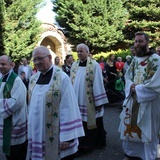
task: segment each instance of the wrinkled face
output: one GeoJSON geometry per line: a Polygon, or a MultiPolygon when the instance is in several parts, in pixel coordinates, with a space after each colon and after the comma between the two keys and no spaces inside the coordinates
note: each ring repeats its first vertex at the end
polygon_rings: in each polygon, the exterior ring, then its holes
{"type": "Polygon", "coordinates": [[[0,60],[0,71],[2,74],[3,75],[7,74],[12,68],[13,67],[11,62],[7,61],[9,60],[4,57],[1,57],[0,60]]]}
{"type": "Polygon", "coordinates": [[[146,40],[144,35],[137,35],[135,38],[134,47],[136,56],[141,57],[145,56],[148,50],[147,51],[148,43],[146,40]]]}
{"type": "Polygon", "coordinates": [[[77,46],[77,51],[78,57],[80,61],[83,61],[87,59],[89,53],[87,51],[83,46],[77,46]]]}
{"type": "Polygon", "coordinates": [[[32,56],[34,64],[37,70],[43,72],[41,73],[45,73],[51,66],[52,64],[51,58],[52,59],[51,55],[47,55],[41,51],[37,50],[39,51],[34,52],[32,56]]]}

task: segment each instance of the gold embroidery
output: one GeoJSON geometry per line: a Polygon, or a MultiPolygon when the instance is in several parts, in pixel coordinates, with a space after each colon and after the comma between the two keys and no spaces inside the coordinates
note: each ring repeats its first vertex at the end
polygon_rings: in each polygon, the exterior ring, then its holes
{"type": "Polygon", "coordinates": [[[47,135],[50,142],[52,143],[54,140],[56,135],[57,137],[59,130],[59,108],[60,92],[60,69],[56,68],[55,73],[53,79],[53,81],[49,89],[49,92],[47,92],[46,99],[46,112],[48,112],[49,117],[46,117],[46,125],[47,133],[50,133],[47,135]]]}

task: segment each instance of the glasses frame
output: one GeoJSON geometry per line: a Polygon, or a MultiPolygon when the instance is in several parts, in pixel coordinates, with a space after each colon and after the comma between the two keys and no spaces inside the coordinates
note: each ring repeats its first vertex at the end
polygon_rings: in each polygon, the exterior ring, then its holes
{"type": "Polygon", "coordinates": [[[34,64],[36,61],[41,61],[45,58],[49,56],[50,55],[45,55],[47,56],[33,58],[32,62],[33,60],[34,64]]]}

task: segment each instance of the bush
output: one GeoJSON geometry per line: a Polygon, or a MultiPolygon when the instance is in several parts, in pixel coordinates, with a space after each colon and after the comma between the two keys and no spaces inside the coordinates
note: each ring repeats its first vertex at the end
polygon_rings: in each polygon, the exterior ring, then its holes
{"type": "MultiPolygon", "coordinates": [[[[120,49],[116,51],[105,52],[107,53],[103,52],[93,55],[93,57],[96,61],[100,61],[99,60],[102,55],[106,61],[108,57],[110,54],[115,54],[116,60],[117,58],[118,57],[122,57],[123,61],[126,61],[126,57],[127,55],[131,55],[130,52],[130,50],[122,50],[120,49]]],[[[78,59],[77,52],[73,52],[70,54],[72,54],[74,59],[75,59],[75,61],[78,59]]]]}
{"type": "Polygon", "coordinates": [[[73,52],[71,53],[72,55],[74,60],[76,61],[78,59],[77,52],[73,52]]]}
{"type": "Polygon", "coordinates": [[[102,52],[98,54],[93,55],[93,57],[96,61],[100,61],[99,60],[102,55],[106,61],[108,57],[110,54],[115,54],[116,59],[115,57],[116,60],[118,56],[119,57],[122,57],[123,61],[126,61],[126,57],[127,55],[131,55],[130,52],[130,50],[123,50],[119,49],[118,51],[111,51],[106,53],[102,52]]]}

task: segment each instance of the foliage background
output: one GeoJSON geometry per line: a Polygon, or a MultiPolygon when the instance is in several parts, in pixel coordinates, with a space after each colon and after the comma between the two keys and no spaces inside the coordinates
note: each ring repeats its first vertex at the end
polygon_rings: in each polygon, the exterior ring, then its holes
{"type": "Polygon", "coordinates": [[[4,51],[4,53],[10,56],[15,62],[19,61],[22,57],[30,58],[32,50],[36,45],[39,39],[41,31],[40,27],[41,23],[41,22],[36,19],[35,14],[36,16],[38,9],[42,6],[38,4],[41,4],[42,0],[35,0],[37,1],[29,0],[22,1],[20,0],[13,0],[15,1],[9,0],[4,0],[2,4],[2,6],[4,9],[2,13],[3,15],[3,21],[2,26],[3,24],[3,30],[1,33],[3,37],[4,51]]]}
{"type": "MultiPolygon", "coordinates": [[[[57,13],[56,19],[61,28],[64,32],[67,37],[69,42],[73,45],[73,52],[76,44],[84,42],[90,47],[91,53],[95,55],[93,57],[97,58],[95,54],[107,56],[110,52],[114,52],[116,55],[121,54],[122,57],[130,53],[128,49],[133,43],[134,36],[135,32],[139,31],[143,31],[149,34],[150,38],[150,46],[155,48],[156,46],[160,45],[160,0],[113,0],[66,0],[52,0],[54,6],[53,10],[57,13]]],[[[42,3],[43,0],[27,0],[23,1],[19,0],[0,0],[0,53],[1,55],[5,53],[13,58],[17,63],[23,57],[30,58],[32,50],[36,45],[39,39],[42,29],[40,28],[41,24],[35,17],[38,11],[45,3],[42,3]]]]}
{"type": "Polygon", "coordinates": [[[126,44],[132,45],[135,32],[139,31],[143,31],[149,35],[150,37],[150,46],[155,48],[156,46],[160,45],[160,4],[160,0],[124,0],[124,7],[128,10],[129,16],[124,29],[123,28],[124,40],[126,44]]]}
{"type": "Polygon", "coordinates": [[[107,51],[112,50],[113,47],[117,48],[116,47],[117,43],[123,41],[123,37],[122,30],[125,26],[125,22],[127,21],[128,15],[127,9],[123,7],[123,4],[121,0],[85,0],[78,0],[80,1],[72,0],[55,0],[53,1],[54,7],[54,11],[57,13],[56,20],[60,26],[61,27],[62,27],[66,34],[70,43],[75,47],[78,43],[85,43],[89,46],[91,53],[97,53],[103,51],[107,51]]]}
{"type": "MultiPolygon", "coordinates": [[[[94,60],[99,61],[100,57],[103,56],[106,61],[108,57],[110,54],[115,54],[115,59],[120,56],[121,58],[122,56],[123,61],[126,61],[126,57],[127,55],[131,55],[132,56],[129,49],[122,49],[124,50],[120,49],[116,51],[111,50],[113,51],[105,52],[101,52],[97,54],[93,55],[93,59],[96,59],[94,60]]],[[[70,53],[73,55],[74,60],[77,60],[78,58],[77,53],[75,52],[70,53]]]]}
{"type": "Polygon", "coordinates": [[[55,5],[54,10],[57,14],[56,19],[60,26],[66,31],[66,35],[69,39],[69,41],[76,45],[77,44],[83,42],[89,45],[90,49],[93,54],[103,52],[114,50],[123,49],[128,49],[133,43],[134,36],[135,32],[139,31],[143,31],[150,36],[150,46],[153,47],[160,45],[160,0],[115,0],[79,0],[80,1],[73,0],[52,0],[54,5],[55,5]]]}

